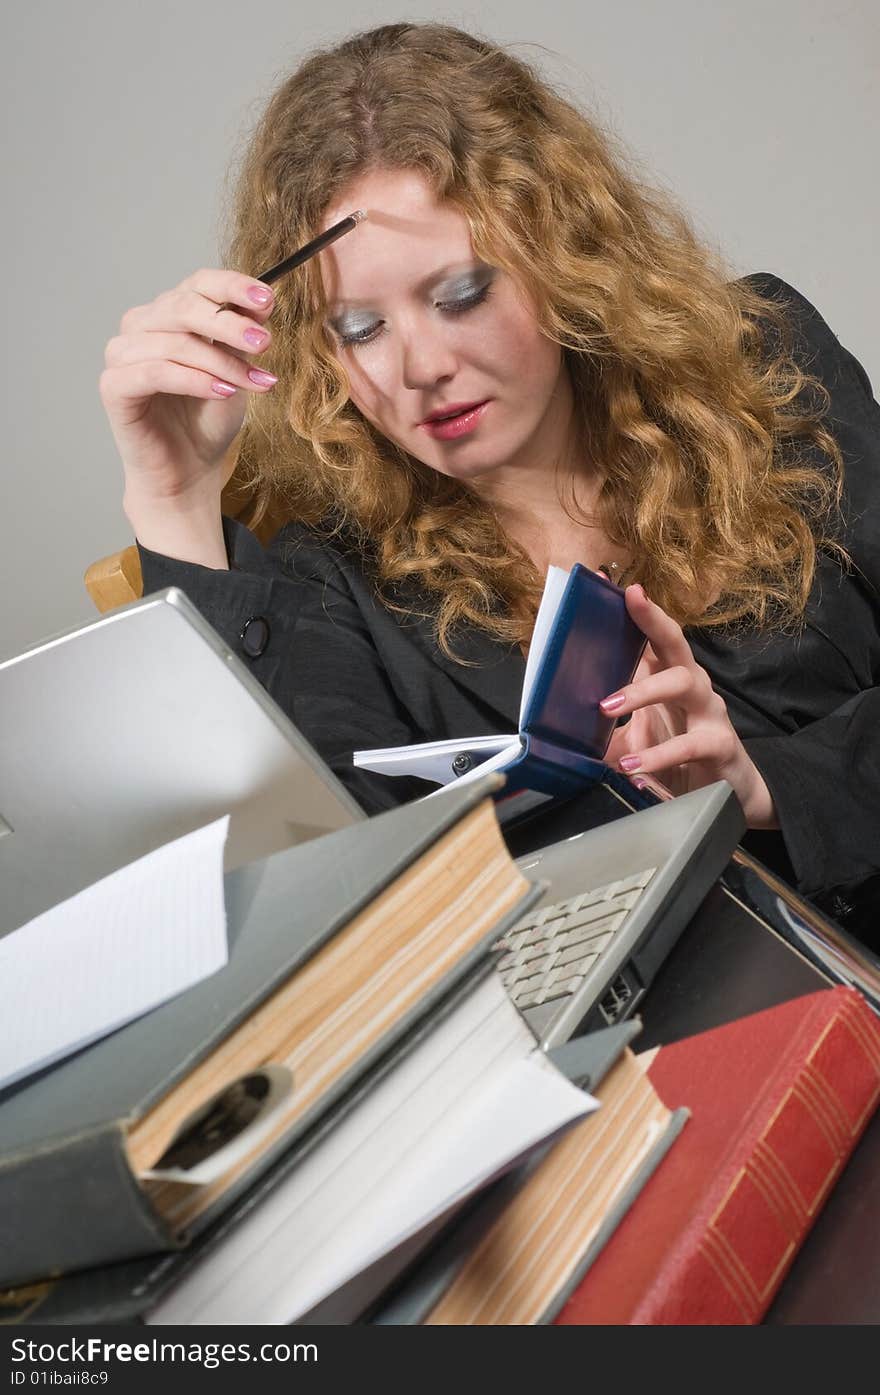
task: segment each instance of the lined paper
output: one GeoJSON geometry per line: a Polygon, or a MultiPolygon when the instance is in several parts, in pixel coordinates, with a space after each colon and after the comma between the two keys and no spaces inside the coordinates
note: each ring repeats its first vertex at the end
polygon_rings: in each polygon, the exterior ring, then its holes
{"type": "Polygon", "coordinates": [[[169,843],[99,881],[0,939],[0,1087],[5,1087],[91,1043],[154,1008],[223,967],[228,959],[223,873],[223,854],[229,815],[169,843]]]}

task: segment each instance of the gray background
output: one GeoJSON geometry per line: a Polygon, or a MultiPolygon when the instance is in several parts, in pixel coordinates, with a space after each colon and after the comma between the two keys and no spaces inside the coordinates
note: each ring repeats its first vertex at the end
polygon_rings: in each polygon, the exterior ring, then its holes
{"type": "Polygon", "coordinates": [[[132,541],[121,507],[121,470],[97,391],[105,345],[126,307],[147,301],[205,263],[215,264],[224,182],[233,161],[272,87],[314,45],[398,18],[446,20],[512,45],[615,131],[650,178],[678,196],[707,240],[722,248],[735,272],[774,271],[806,293],[878,384],[877,290],[880,9],[876,0],[602,0],[563,4],[475,3],[460,9],[330,0],[309,8],[282,0],[149,0],[30,0],[6,11],[0,60],[5,108],[3,257],[6,325],[3,377],[6,395],[2,469],[0,654],[5,655],[95,614],[81,581],[88,563],[132,541]]]}

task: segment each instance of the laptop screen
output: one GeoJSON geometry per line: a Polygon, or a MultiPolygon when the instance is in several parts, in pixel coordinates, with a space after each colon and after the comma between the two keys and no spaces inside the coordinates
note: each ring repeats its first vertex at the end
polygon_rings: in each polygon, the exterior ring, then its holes
{"type": "Polygon", "coordinates": [[[91,883],[166,842],[229,812],[231,816],[225,863],[228,869],[365,818],[363,811],[240,660],[226,646],[182,592],[172,587],[38,645],[0,664],[0,933],[8,932],[91,883]]]}

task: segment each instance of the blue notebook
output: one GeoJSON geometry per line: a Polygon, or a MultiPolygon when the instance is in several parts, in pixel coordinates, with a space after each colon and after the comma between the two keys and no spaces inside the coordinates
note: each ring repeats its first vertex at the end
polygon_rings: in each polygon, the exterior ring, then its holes
{"type": "Polygon", "coordinates": [[[602,761],[617,720],[600,710],[599,701],[630,682],[645,646],[645,636],[627,614],[623,591],[603,576],[578,563],[568,573],[554,566],[549,569],[528,658],[520,706],[519,729],[517,734],[455,739],[354,752],[355,766],[383,774],[415,776],[442,786],[478,777],[493,769],[506,774],[507,782],[501,796],[505,800],[521,791],[536,791],[548,796],[569,796],[605,777],[609,770],[602,761]]]}

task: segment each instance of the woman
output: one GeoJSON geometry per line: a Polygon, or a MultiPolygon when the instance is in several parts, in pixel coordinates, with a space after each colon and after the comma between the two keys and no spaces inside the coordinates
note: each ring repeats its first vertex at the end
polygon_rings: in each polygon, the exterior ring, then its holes
{"type": "Polygon", "coordinates": [[[273,289],[236,270],[204,269],[125,317],[108,347],[100,390],[125,467],[125,507],[140,546],[146,590],[180,584],[369,810],[423,793],[421,784],[353,770],[352,750],[514,729],[529,637],[547,566],[581,562],[627,580],[626,605],[650,643],[634,682],[604,705],[629,721],[617,729],[608,756],[624,770],[657,774],[677,792],[726,777],[742,801],[756,853],[864,935],[880,857],[880,635],[876,470],[880,417],[864,372],[806,300],[772,275],[732,282],[675,209],[631,179],[604,135],[518,61],[492,46],[446,26],[398,24],[378,29],[310,58],[272,97],[241,171],[229,265],[266,267],[359,207],[368,219],[273,289]],[[238,435],[238,469],[291,518],[268,551],[219,511],[229,452],[238,435]]]}

